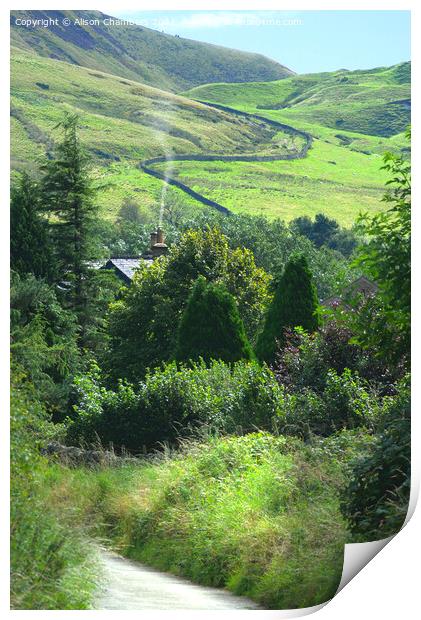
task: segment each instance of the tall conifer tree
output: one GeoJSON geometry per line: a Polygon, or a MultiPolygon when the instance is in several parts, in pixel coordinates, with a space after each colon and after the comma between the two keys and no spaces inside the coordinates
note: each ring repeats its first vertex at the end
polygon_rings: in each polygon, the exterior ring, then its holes
{"type": "Polygon", "coordinates": [[[259,359],[269,362],[273,361],[278,346],[284,345],[285,332],[287,328],[301,327],[307,331],[311,332],[318,328],[319,322],[317,311],[318,304],[316,291],[306,259],[302,254],[292,258],[287,264],[275,292],[273,300],[268,309],[265,319],[263,329],[259,335],[256,346],[256,353],[259,359]]]}
{"type": "Polygon", "coordinates": [[[254,356],[233,296],[226,289],[223,285],[207,283],[205,277],[199,277],[191,293],[180,323],[176,358],[181,361],[198,360],[201,356],[206,363],[213,359],[232,362],[242,359],[250,359],[254,356]]]}
{"type": "Polygon", "coordinates": [[[94,228],[97,217],[97,209],[93,200],[94,193],[89,174],[89,160],[80,142],[77,130],[78,116],[68,114],[59,126],[63,132],[62,141],[55,147],[54,158],[43,166],[44,175],[41,188],[44,206],[50,217],[53,239],[55,243],[61,277],[69,285],[68,298],[70,305],[77,314],[83,331],[86,320],[89,270],[89,262],[97,257],[94,228]]]}
{"type": "Polygon", "coordinates": [[[38,185],[25,173],[13,185],[11,190],[10,237],[10,257],[11,269],[22,275],[30,273],[51,282],[56,274],[55,262],[53,255],[48,223],[41,211],[40,197],[38,185]]]}

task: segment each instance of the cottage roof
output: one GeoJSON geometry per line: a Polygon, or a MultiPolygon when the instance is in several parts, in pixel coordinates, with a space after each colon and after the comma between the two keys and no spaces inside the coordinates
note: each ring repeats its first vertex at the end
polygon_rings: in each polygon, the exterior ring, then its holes
{"type": "Polygon", "coordinates": [[[343,293],[330,296],[320,302],[322,306],[334,308],[340,306],[350,311],[351,307],[347,302],[351,302],[356,295],[361,294],[365,297],[376,293],[378,289],[378,285],[364,276],[361,276],[350,284],[343,293]]]}
{"type": "Polygon", "coordinates": [[[104,269],[114,270],[119,277],[128,283],[131,282],[134,276],[136,269],[138,269],[141,263],[146,264],[148,267],[153,262],[152,259],[140,257],[132,258],[111,258],[104,264],[99,268],[104,269]]]}

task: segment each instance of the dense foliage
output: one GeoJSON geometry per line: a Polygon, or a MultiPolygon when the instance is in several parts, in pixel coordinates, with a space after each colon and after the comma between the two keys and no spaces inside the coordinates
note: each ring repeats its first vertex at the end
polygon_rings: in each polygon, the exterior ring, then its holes
{"type": "Polygon", "coordinates": [[[333,370],[341,374],[348,368],[366,381],[381,394],[386,394],[394,391],[394,383],[400,376],[401,369],[392,365],[387,365],[375,355],[375,351],[361,346],[355,341],[354,320],[348,313],[340,310],[327,315],[323,323],[315,333],[310,334],[299,328],[292,331],[287,331],[285,346],[277,354],[272,368],[279,381],[290,391],[296,392],[309,388],[317,392],[324,390],[329,370],[333,370]]]}
{"type": "Polygon", "coordinates": [[[259,358],[268,362],[273,361],[277,348],[285,344],[285,329],[299,326],[312,333],[319,325],[319,319],[317,313],[318,302],[315,288],[312,279],[312,275],[308,267],[306,258],[302,255],[294,257],[288,262],[276,288],[274,297],[267,311],[262,331],[259,334],[256,346],[256,352],[259,358]]]}
{"type": "Polygon", "coordinates": [[[323,390],[306,389],[295,392],[288,391],[278,382],[270,369],[255,362],[239,361],[230,366],[221,361],[206,364],[202,361],[183,368],[172,363],[148,373],[145,379],[138,384],[120,383],[116,390],[107,389],[103,384],[98,366],[93,366],[90,373],[79,376],[75,382],[75,414],[68,428],[68,438],[71,442],[84,440],[93,443],[97,437],[106,446],[111,443],[119,450],[124,448],[134,453],[157,447],[161,441],[176,445],[180,437],[194,435],[202,428],[218,433],[245,433],[257,429],[309,438],[315,435],[326,436],[340,430],[361,427],[371,430],[375,427],[381,408],[381,401],[366,382],[346,368],[341,375],[333,370],[328,370],[323,390]]]}
{"type": "Polygon", "coordinates": [[[327,217],[324,214],[320,213],[315,216],[314,222],[307,216],[302,216],[291,221],[290,228],[295,231],[311,240],[318,248],[325,246],[338,251],[345,256],[349,257],[357,245],[357,239],[353,231],[345,229],[341,229],[337,221],[327,217]]]}
{"type": "Polygon", "coordinates": [[[228,292],[235,297],[239,312],[249,337],[253,336],[260,321],[269,296],[269,276],[255,264],[253,254],[242,247],[230,251],[227,238],[217,229],[207,229],[203,231],[186,231],[168,255],[157,260],[150,266],[141,265],[131,285],[120,299],[112,305],[109,319],[110,347],[105,363],[112,378],[126,378],[132,381],[138,380],[144,376],[147,368],[154,368],[164,361],[173,360],[177,343],[177,329],[193,285],[199,276],[205,277],[208,282],[224,284],[228,292]]]}
{"type": "Polygon", "coordinates": [[[11,285],[11,350],[13,357],[13,371],[23,371],[27,381],[31,383],[39,399],[55,419],[61,419],[66,415],[69,393],[74,374],[80,370],[82,362],[81,354],[77,346],[78,325],[74,314],[62,306],[54,288],[30,274],[22,277],[12,272],[11,285]]]}
{"type": "Polygon", "coordinates": [[[55,258],[60,276],[64,281],[67,299],[77,316],[81,327],[80,334],[82,343],[84,343],[86,325],[89,321],[87,309],[89,277],[90,273],[89,262],[98,257],[98,247],[93,233],[98,210],[93,200],[94,192],[89,172],[89,160],[80,142],[77,130],[78,116],[68,114],[59,126],[63,133],[62,139],[55,147],[53,157],[43,165],[43,175],[40,188],[44,210],[50,217],[51,236],[56,249],[55,258]]]}
{"type": "Polygon", "coordinates": [[[47,479],[49,475],[48,464],[38,451],[47,437],[56,432],[51,426],[41,404],[19,374],[15,371],[12,388],[11,424],[11,609],[84,609],[89,608],[94,587],[93,560],[89,556],[92,551],[81,531],[74,521],[73,514],[54,503],[49,494],[47,479]]]}
{"type": "Polygon", "coordinates": [[[368,455],[361,455],[354,460],[350,475],[350,481],[343,493],[343,511],[356,540],[365,541],[385,538],[396,533],[405,521],[410,492],[411,443],[410,402],[410,387],[408,376],[399,383],[396,396],[387,399],[384,406],[385,411],[382,417],[378,435],[368,455]]]}
{"type": "Polygon", "coordinates": [[[42,205],[39,185],[31,180],[27,174],[23,174],[11,188],[11,200],[10,223],[11,230],[10,249],[10,263],[13,270],[22,275],[32,273],[36,276],[50,281],[54,280],[56,273],[56,267],[48,223],[42,211],[42,205]]]}
{"type": "Polygon", "coordinates": [[[363,313],[363,320],[359,335],[360,342],[378,349],[380,355],[396,363],[404,358],[409,364],[410,332],[410,309],[411,275],[410,261],[411,253],[411,171],[410,162],[402,156],[387,154],[384,159],[384,168],[392,175],[388,183],[392,189],[383,197],[388,206],[387,210],[372,217],[365,216],[360,219],[361,230],[368,238],[367,244],[362,247],[357,262],[377,283],[380,289],[379,301],[374,308],[371,304],[368,312],[363,313]],[[383,330],[387,325],[395,332],[395,336],[384,339],[383,330]]]}
{"type": "Polygon", "coordinates": [[[279,219],[269,220],[265,217],[233,214],[229,218],[213,211],[206,211],[193,217],[179,217],[174,229],[174,222],[166,220],[172,239],[177,240],[176,230],[202,230],[209,226],[219,228],[226,237],[231,248],[247,248],[253,253],[257,266],[262,268],[273,277],[277,277],[284,269],[288,261],[293,255],[302,254],[306,257],[316,285],[318,296],[322,299],[344,289],[349,282],[354,278],[358,272],[351,269],[349,262],[339,253],[323,245],[318,249],[313,242],[297,232],[279,219]]]}
{"type": "Polygon", "coordinates": [[[105,446],[111,443],[118,449],[125,448],[135,453],[158,447],[160,442],[176,443],[178,438],[197,432],[202,425],[214,432],[249,432],[254,429],[272,429],[274,418],[280,415],[283,398],[283,392],[270,370],[255,363],[237,362],[232,368],[220,361],[211,363],[208,368],[203,361],[186,368],[177,368],[175,362],[148,374],[137,386],[120,383],[116,391],[106,389],[102,384],[99,368],[94,366],[90,373],[79,376],[75,382],[76,413],[68,429],[69,441],[84,441],[93,442],[97,436],[105,446]]]}
{"type": "Polygon", "coordinates": [[[230,295],[224,286],[216,284],[207,284],[205,278],[199,277],[190,295],[179,325],[177,344],[175,356],[177,360],[186,362],[190,360],[195,361],[201,358],[207,362],[213,360],[222,360],[226,362],[233,362],[242,359],[252,359],[253,353],[245,332],[244,326],[239,314],[234,297],[230,295]]]}

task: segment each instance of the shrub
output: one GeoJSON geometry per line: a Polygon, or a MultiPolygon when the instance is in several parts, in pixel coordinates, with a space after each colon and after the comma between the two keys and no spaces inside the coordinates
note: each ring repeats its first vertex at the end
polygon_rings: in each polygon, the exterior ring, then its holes
{"type": "Polygon", "coordinates": [[[403,524],[406,515],[410,491],[410,393],[409,376],[400,382],[396,396],[385,399],[384,413],[380,427],[380,432],[370,452],[355,459],[352,468],[350,481],[342,496],[342,511],[347,519],[352,533],[357,541],[366,541],[384,538],[396,533],[403,524]]]}
{"type": "Polygon", "coordinates": [[[178,340],[176,352],[176,358],[181,361],[197,360],[202,357],[206,362],[219,359],[228,362],[233,362],[242,359],[251,359],[253,354],[249,343],[234,299],[222,285],[207,284],[205,278],[199,277],[191,293],[181,320],[178,333],[178,340]]]}
{"type": "Polygon", "coordinates": [[[283,390],[278,384],[272,372],[266,367],[261,367],[255,362],[239,361],[231,367],[220,361],[213,361],[208,368],[202,360],[188,368],[171,363],[147,375],[145,379],[136,386],[121,382],[116,391],[108,390],[102,386],[98,368],[94,366],[89,375],[77,377],[75,384],[76,415],[68,427],[68,441],[94,442],[97,436],[105,444],[112,443],[119,448],[124,447],[133,452],[156,448],[163,442],[175,443],[180,436],[192,435],[199,426],[205,425],[211,432],[248,432],[255,429],[270,429],[274,418],[279,417],[283,398],[283,390]]]}
{"type": "Polygon", "coordinates": [[[319,393],[324,390],[329,370],[332,369],[341,375],[347,367],[377,387],[383,394],[393,391],[394,376],[398,370],[387,365],[378,358],[373,350],[363,348],[354,342],[352,326],[352,320],[342,314],[337,316],[330,316],[316,333],[310,335],[300,329],[291,330],[286,333],[285,346],[278,354],[272,367],[279,381],[292,391],[297,391],[307,388],[311,389],[319,393]]]}
{"type": "Polygon", "coordinates": [[[319,393],[306,388],[298,392],[286,394],[278,425],[278,429],[282,432],[307,438],[314,434],[326,436],[345,428],[350,429],[362,426],[373,429],[379,414],[379,402],[375,395],[370,393],[368,385],[356,374],[347,369],[340,375],[333,368],[327,372],[324,390],[319,393]]]}

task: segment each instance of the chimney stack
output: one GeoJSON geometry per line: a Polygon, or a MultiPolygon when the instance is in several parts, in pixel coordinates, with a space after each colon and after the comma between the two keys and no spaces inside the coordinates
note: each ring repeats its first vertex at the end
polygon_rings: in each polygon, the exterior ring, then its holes
{"type": "Polygon", "coordinates": [[[165,237],[164,232],[161,227],[158,227],[157,231],[151,233],[151,237],[150,254],[154,260],[160,256],[168,253],[168,247],[165,243],[165,237]]]}
{"type": "Polygon", "coordinates": [[[158,233],[157,231],[153,231],[150,235],[150,248],[152,251],[154,246],[157,242],[158,237],[158,233]]]}
{"type": "Polygon", "coordinates": [[[157,239],[156,243],[164,244],[164,235],[163,231],[161,227],[158,227],[157,230],[157,239]]]}

